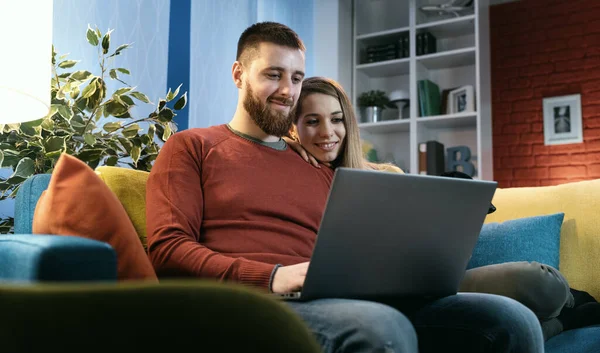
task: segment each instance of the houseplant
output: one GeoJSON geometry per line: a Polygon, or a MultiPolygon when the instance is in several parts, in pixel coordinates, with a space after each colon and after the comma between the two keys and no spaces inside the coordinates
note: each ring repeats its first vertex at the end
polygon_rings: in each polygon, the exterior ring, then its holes
{"type": "MultiPolygon", "coordinates": [[[[114,65],[116,60],[131,44],[124,44],[111,51],[111,31],[102,34],[100,30],[88,27],[86,34],[87,41],[98,50],[98,61],[97,74],[84,70],[73,70],[78,61],[67,59],[66,55],[59,56],[52,48],[51,109],[47,116],[41,119],[25,123],[0,125],[0,167],[12,169],[12,174],[5,178],[0,178],[0,201],[15,197],[20,185],[33,174],[51,173],[62,152],[73,155],[93,168],[101,165],[123,166],[146,171],[150,170],[162,144],[175,132],[174,111],[183,109],[187,102],[187,92],[180,95],[180,86],[172,92],[170,88],[164,98],[153,104],[147,96],[126,83],[124,76],[130,74],[130,70],[114,65]],[[141,103],[154,105],[155,109],[147,117],[133,117],[131,107],[141,103]],[[122,85],[113,92],[107,92],[106,80],[113,80],[122,85]]],[[[14,219],[9,217],[0,219],[0,233],[12,232],[14,219]]]]}
{"type": "Polygon", "coordinates": [[[391,106],[390,100],[384,91],[378,90],[371,90],[362,93],[358,98],[358,105],[361,111],[362,122],[377,122],[382,120],[382,111],[387,107],[391,106]]]}

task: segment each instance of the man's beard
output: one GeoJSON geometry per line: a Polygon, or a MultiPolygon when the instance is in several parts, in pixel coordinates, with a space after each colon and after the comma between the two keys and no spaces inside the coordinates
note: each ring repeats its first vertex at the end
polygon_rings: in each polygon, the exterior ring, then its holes
{"type": "MultiPolygon", "coordinates": [[[[292,126],[293,121],[292,110],[287,113],[273,110],[267,105],[255,97],[250,85],[246,82],[246,88],[247,94],[244,100],[243,105],[245,109],[249,114],[252,119],[262,131],[269,135],[280,137],[285,135],[288,133],[292,126]]],[[[293,99],[288,99],[283,103],[292,106],[293,102],[293,99]]],[[[281,102],[283,100],[277,99],[281,102]]]]}

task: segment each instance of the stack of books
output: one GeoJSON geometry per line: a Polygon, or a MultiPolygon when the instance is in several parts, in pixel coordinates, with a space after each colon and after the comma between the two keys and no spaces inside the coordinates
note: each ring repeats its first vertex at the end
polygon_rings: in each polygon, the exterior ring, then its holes
{"type": "Polygon", "coordinates": [[[437,52],[437,46],[436,39],[430,32],[424,32],[417,34],[416,53],[418,55],[423,55],[435,53],[437,52]]]}

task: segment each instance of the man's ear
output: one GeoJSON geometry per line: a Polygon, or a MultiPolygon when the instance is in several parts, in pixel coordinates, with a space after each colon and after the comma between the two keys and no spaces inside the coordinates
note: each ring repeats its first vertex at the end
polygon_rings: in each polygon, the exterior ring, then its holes
{"type": "Polygon", "coordinates": [[[236,86],[237,87],[241,89],[242,87],[242,82],[243,66],[240,61],[236,61],[233,63],[232,70],[232,78],[236,86]]]}

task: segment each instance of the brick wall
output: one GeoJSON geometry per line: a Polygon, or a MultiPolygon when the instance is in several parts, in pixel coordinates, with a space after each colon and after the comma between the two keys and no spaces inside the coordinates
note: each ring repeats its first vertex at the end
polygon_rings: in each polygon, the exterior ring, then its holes
{"type": "Polygon", "coordinates": [[[600,178],[600,0],[523,0],[490,7],[491,64],[494,177],[501,187],[552,185],[573,181],[600,178]],[[584,143],[544,146],[542,98],[570,94],[581,93],[583,132],[584,143]]]}

